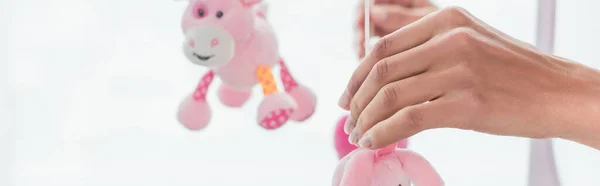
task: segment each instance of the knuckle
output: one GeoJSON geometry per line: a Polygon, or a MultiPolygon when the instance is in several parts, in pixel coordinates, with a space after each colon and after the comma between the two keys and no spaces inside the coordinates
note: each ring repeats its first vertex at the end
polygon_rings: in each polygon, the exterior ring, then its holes
{"type": "Polygon", "coordinates": [[[403,114],[403,120],[406,122],[407,126],[407,127],[415,129],[424,129],[427,127],[425,126],[424,125],[424,120],[422,112],[418,109],[415,109],[414,107],[412,108],[406,108],[406,109],[403,114]]]}
{"type": "Polygon", "coordinates": [[[354,74],[353,74],[348,84],[347,89],[347,90],[350,95],[350,96],[354,96],[354,95],[356,92],[360,87],[361,83],[356,76],[358,75],[354,74]]]}
{"type": "Polygon", "coordinates": [[[451,30],[447,33],[443,39],[444,44],[452,47],[454,51],[454,57],[456,61],[463,62],[469,62],[473,56],[473,51],[481,46],[480,42],[476,35],[478,35],[476,31],[470,28],[464,27],[460,27],[451,30]]]}
{"type": "Polygon", "coordinates": [[[460,27],[458,28],[453,29],[448,33],[447,37],[448,41],[461,48],[466,48],[470,47],[474,44],[475,44],[476,40],[475,36],[476,34],[475,30],[465,27],[460,27]]]}
{"type": "Polygon", "coordinates": [[[390,64],[389,60],[388,59],[384,59],[380,61],[374,66],[374,67],[372,72],[374,80],[379,83],[385,83],[389,72],[390,64]]]}
{"type": "Polygon", "coordinates": [[[381,100],[384,107],[385,108],[389,108],[393,106],[397,100],[399,95],[398,90],[393,86],[387,85],[383,87],[381,91],[383,97],[382,100],[381,100]]]}
{"type": "Polygon", "coordinates": [[[368,121],[368,119],[364,117],[368,115],[362,115],[357,119],[356,126],[357,130],[362,131],[366,131],[368,130],[370,126],[368,126],[366,122],[368,121]]]}
{"type": "Polygon", "coordinates": [[[382,59],[386,58],[388,54],[392,44],[392,39],[390,39],[387,37],[383,37],[375,44],[371,52],[374,58],[377,59],[382,59]]]}
{"type": "Polygon", "coordinates": [[[444,19],[456,25],[461,26],[469,25],[473,22],[472,21],[471,17],[467,10],[461,7],[457,6],[452,6],[445,8],[442,10],[440,15],[444,17],[444,19]]]}
{"type": "Polygon", "coordinates": [[[354,100],[352,101],[351,102],[350,107],[351,113],[350,115],[356,119],[358,119],[355,117],[358,117],[360,113],[360,107],[359,103],[356,103],[359,101],[354,100]]]}

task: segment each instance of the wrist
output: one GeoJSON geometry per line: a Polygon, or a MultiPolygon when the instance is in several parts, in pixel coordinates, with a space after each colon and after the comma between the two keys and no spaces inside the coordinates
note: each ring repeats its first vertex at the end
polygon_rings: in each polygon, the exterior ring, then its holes
{"type": "Polygon", "coordinates": [[[560,138],[580,143],[600,150],[600,71],[565,59],[552,57],[567,68],[566,85],[563,90],[564,94],[562,105],[555,105],[565,108],[564,118],[561,118],[562,122],[561,133],[560,138]]]}

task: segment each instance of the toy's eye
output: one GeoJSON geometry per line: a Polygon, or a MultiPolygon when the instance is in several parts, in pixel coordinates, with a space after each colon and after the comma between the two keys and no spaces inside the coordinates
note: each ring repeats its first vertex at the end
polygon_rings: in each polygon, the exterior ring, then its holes
{"type": "Polygon", "coordinates": [[[219,18],[223,17],[224,13],[222,11],[219,11],[216,13],[216,17],[219,18]]]}
{"type": "Polygon", "coordinates": [[[200,17],[204,17],[205,13],[205,10],[203,8],[199,8],[198,10],[197,8],[197,15],[200,17]]]}

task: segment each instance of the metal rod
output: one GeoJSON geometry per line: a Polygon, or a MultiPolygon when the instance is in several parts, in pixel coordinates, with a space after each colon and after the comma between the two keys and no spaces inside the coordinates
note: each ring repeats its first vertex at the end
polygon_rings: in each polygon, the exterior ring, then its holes
{"type": "MultiPolygon", "coordinates": [[[[555,162],[552,139],[531,139],[530,144],[529,178],[528,183],[529,186],[560,186],[560,183],[555,162]]],[[[552,54],[554,49],[555,27],[555,22],[556,0],[538,0],[537,38],[536,43],[538,49],[543,53],[552,54]]]]}

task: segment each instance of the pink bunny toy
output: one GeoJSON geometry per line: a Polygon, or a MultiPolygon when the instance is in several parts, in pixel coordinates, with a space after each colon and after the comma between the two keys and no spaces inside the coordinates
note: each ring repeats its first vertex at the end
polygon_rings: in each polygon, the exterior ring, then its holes
{"type": "MultiPolygon", "coordinates": [[[[344,157],[349,153],[358,148],[354,145],[349,143],[348,139],[349,135],[344,132],[344,126],[349,115],[345,115],[340,119],[336,125],[335,131],[334,134],[334,145],[339,159],[343,158],[344,157]]],[[[401,141],[397,142],[397,148],[407,148],[408,144],[408,139],[402,139],[401,141]]]]}
{"type": "Polygon", "coordinates": [[[397,149],[395,143],[384,148],[377,150],[373,150],[360,148],[355,150],[342,159],[336,169],[334,174],[332,186],[410,186],[411,182],[416,186],[444,186],[443,180],[431,165],[420,155],[414,152],[404,149],[397,149]]]}
{"type": "Polygon", "coordinates": [[[201,79],[195,91],[182,102],[179,109],[178,120],[186,127],[191,130],[199,130],[208,125],[211,117],[211,110],[206,100],[207,89],[216,75],[221,78],[222,83],[219,89],[219,98],[223,104],[233,107],[240,107],[249,99],[252,89],[255,85],[260,84],[265,97],[259,105],[257,121],[259,125],[269,130],[278,128],[289,120],[303,121],[313,114],[316,104],[316,97],[309,89],[299,84],[293,79],[284,62],[279,56],[278,45],[274,31],[265,18],[266,6],[256,6],[263,0],[190,0],[182,19],[182,28],[185,35],[183,50],[186,57],[194,64],[204,66],[210,69],[201,79]],[[285,91],[279,91],[270,69],[277,64],[280,64],[280,73],[285,91]]]}

